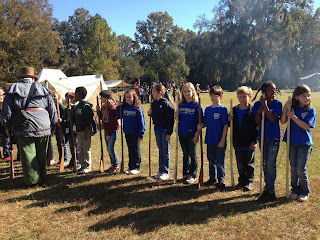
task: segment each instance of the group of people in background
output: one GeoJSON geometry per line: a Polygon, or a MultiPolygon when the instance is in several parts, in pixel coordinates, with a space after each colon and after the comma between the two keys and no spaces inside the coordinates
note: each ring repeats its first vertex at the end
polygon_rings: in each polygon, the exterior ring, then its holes
{"type": "MultiPolygon", "coordinates": [[[[153,178],[163,180],[169,179],[170,169],[170,141],[174,128],[175,118],[178,123],[177,131],[183,154],[183,183],[192,185],[198,178],[198,162],[196,150],[201,130],[206,128],[205,141],[207,148],[207,156],[209,163],[209,179],[205,182],[206,186],[216,185],[220,189],[225,189],[225,156],[229,123],[233,120],[233,145],[235,152],[239,176],[236,188],[245,191],[251,191],[253,187],[255,156],[257,146],[261,141],[261,125],[263,112],[265,116],[264,127],[263,163],[265,187],[263,193],[257,200],[261,202],[270,202],[275,200],[276,161],[280,143],[280,123],[285,124],[290,117],[291,125],[290,146],[291,183],[292,191],[289,199],[304,201],[308,199],[310,192],[308,177],[306,167],[313,143],[310,128],[315,128],[316,116],[315,109],[311,107],[311,89],[306,85],[300,85],[293,91],[292,100],[285,103],[283,109],[281,101],[275,98],[280,92],[272,81],[268,81],[261,86],[252,101],[254,101],[261,90],[261,98],[251,106],[252,90],[249,86],[240,86],[236,92],[239,103],[232,110],[232,115],[221,103],[223,96],[223,89],[219,86],[209,87],[209,94],[212,104],[203,110],[194,85],[190,82],[183,84],[181,88],[164,84],[153,84],[150,88],[146,86],[140,88],[136,85],[133,89],[125,90],[123,102],[117,102],[114,98],[114,93],[110,90],[100,91],[101,105],[96,107],[96,112],[101,120],[104,131],[104,137],[111,163],[107,171],[111,173],[120,172],[118,155],[115,150],[115,143],[119,133],[119,119],[123,120],[123,130],[128,149],[129,158],[127,174],[139,174],[141,167],[141,156],[140,143],[143,139],[146,131],[145,115],[141,106],[143,102],[149,103],[149,93],[153,98],[147,114],[152,118],[156,141],[159,151],[159,171],[153,178]],[[178,94],[178,88],[181,93],[180,100],[175,108],[174,99],[178,94]]],[[[32,69],[23,69],[31,72],[19,76],[20,81],[12,86],[6,91],[1,114],[1,122],[6,129],[10,128],[9,122],[21,109],[25,109],[29,117],[24,125],[13,128],[23,165],[25,184],[32,185],[40,183],[45,175],[45,154],[51,133],[55,132],[60,158],[63,150],[65,158],[65,165],[72,166],[76,158],[79,162],[77,174],[90,173],[92,164],[91,153],[91,138],[93,129],[94,115],[92,104],[84,100],[87,93],[85,87],[78,87],[74,93],[70,92],[65,95],[68,104],[64,105],[58,92],[51,92],[37,83],[32,93],[30,104],[26,104],[32,84],[37,78],[34,74],[32,69]],[[72,158],[69,164],[67,142],[69,141],[72,158]],[[74,144],[70,137],[71,130],[75,132],[76,140],[74,144]],[[35,147],[31,148],[29,144],[29,139],[35,142],[35,147]],[[60,142],[59,132],[63,133],[63,143],[60,142]],[[39,165],[35,168],[34,157],[39,165]],[[60,111],[60,117],[57,116],[57,107],[60,111]],[[70,130],[70,120],[74,126],[70,130]]],[[[286,133],[282,141],[287,141],[286,133]]],[[[3,133],[4,138],[9,137],[3,133]]]]}

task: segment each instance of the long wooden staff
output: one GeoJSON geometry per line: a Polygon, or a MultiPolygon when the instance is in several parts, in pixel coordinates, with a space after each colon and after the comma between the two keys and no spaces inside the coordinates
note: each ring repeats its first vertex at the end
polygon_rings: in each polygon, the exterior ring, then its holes
{"type": "MultiPolygon", "coordinates": [[[[234,175],[233,170],[233,120],[231,120],[230,123],[230,165],[231,181],[232,187],[235,187],[234,175]]],[[[231,98],[230,103],[230,116],[234,117],[233,110],[233,102],[231,98]]]]}
{"type": "MultiPolygon", "coordinates": [[[[287,117],[287,139],[286,148],[287,146],[286,153],[286,198],[289,199],[289,173],[290,157],[289,158],[290,150],[290,136],[291,136],[290,132],[291,128],[290,124],[291,118],[289,117],[287,117]]],[[[292,100],[291,99],[290,95],[288,98],[288,101],[292,100]]]]}
{"type": "Polygon", "coordinates": [[[10,161],[10,179],[14,179],[14,165],[13,156],[13,152],[11,142],[10,143],[10,156],[11,154],[10,161]]]}
{"type": "Polygon", "coordinates": [[[121,170],[120,168],[121,173],[124,173],[124,157],[123,142],[123,111],[122,107],[121,96],[119,96],[120,108],[120,119],[121,127],[120,125],[121,133],[121,158],[122,156],[121,163],[121,170]]]}
{"type": "MultiPolygon", "coordinates": [[[[176,122],[176,152],[175,161],[174,178],[174,183],[178,182],[177,181],[177,173],[178,157],[178,147],[179,141],[178,128],[179,120],[177,117],[176,122]]],[[[179,114],[179,105],[180,97],[179,93],[177,93],[177,111],[179,114]]]]}
{"type": "Polygon", "coordinates": [[[48,140],[47,155],[47,159],[46,166],[49,167],[50,167],[51,153],[51,145],[52,131],[51,133],[51,137],[50,135],[48,140]]]}
{"type": "Polygon", "coordinates": [[[265,117],[265,111],[262,112],[261,129],[261,136],[260,145],[261,143],[260,149],[261,153],[260,151],[260,194],[261,196],[263,189],[262,191],[263,187],[262,189],[263,182],[262,184],[263,178],[262,179],[263,171],[263,159],[264,143],[264,133],[265,117]]]}
{"type": "Polygon", "coordinates": [[[76,144],[74,132],[73,127],[73,122],[72,118],[71,109],[69,109],[70,107],[70,102],[68,97],[67,100],[68,98],[67,102],[67,106],[69,107],[67,107],[69,122],[69,126],[71,137],[73,144],[74,145],[70,147],[73,147],[74,151],[74,159],[73,172],[76,172],[77,170],[77,159],[76,154],[77,156],[76,149],[76,144]]]}
{"type": "MultiPolygon", "coordinates": [[[[199,176],[199,179],[198,188],[202,188],[203,184],[203,167],[204,163],[203,156],[203,143],[202,134],[202,130],[200,130],[200,148],[201,164],[199,176]]],[[[199,124],[201,124],[202,123],[201,104],[200,92],[200,88],[198,88],[199,107],[199,124]]]]}
{"type": "MultiPolygon", "coordinates": [[[[63,172],[64,170],[64,152],[63,141],[62,128],[60,124],[59,131],[60,139],[61,145],[60,143],[61,147],[61,151],[60,168],[60,172],[63,172]]],[[[56,98],[56,103],[58,115],[59,120],[61,118],[59,105],[58,98],[56,98]]]]}
{"type": "Polygon", "coordinates": [[[97,112],[98,118],[99,124],[98,122],[99,127],[100,143],[101,150],[100,165],[100,171],[101,173],[104,172],[104,165],[103,152],[103,148],[102,131],[102,123],[99,111],[100,111],[99,97],[97,95],[97,105],[99,109],[97,112]]]}
{"type": "MultiPolygon", "coordinates": [[[[151,177],[151,140],[152,124],[152,118],[150,114],[149,129],[149,177],[151,177]]],[[[151,94],[150,109],[152,108],[152,101],[153,99],[151,94]]]]}

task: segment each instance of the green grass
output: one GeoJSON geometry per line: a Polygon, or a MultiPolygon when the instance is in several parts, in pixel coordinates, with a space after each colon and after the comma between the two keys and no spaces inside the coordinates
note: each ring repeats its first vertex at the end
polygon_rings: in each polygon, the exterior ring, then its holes
{"type": "MultiPolygon", "coordinates": [[[[276,195],[278,199],[275,203],[261,204],[256,201],[259,191],[259,149],[256,155],[256,166],[254,188],[252,192],[233,191],[230,182],[230,152],[228,148],[226,159],[226,177],[227,189],[223,192],[216,191],[215,187],[198,189],[197,184],[188,186],[181,183],[173,184],[172,179],[173,175],[176,139],[174,133],[171,143],[171,180],[162,182],[148,178],[149,120],[147,116],[147,132],[141,145],[142,157],[142,170],[139,176],[128,176],[123,174],[111,175],[99,172],[100,146],[98,134],[93,137],[92,144],[93,173],[80,177],[68,170],[60,174],[56,167],[50,167],[48,171],[48,186],[44,188],[37,187],[30,189],[24,189],[20,162],[15,161],[16,179],[9,180],[9,163],[0,161],[0,239],[193,239],[197,238],[206,239],[320,239],[320,223],[319,219],[320,195],[320,173],[318,161],[320,157],[319,150],[320,131],[316,128],[312,131],[315,144],[308,165],[311,192],[310,198],[306,203],[287,202],[285,198],[285,173],[286,151],[285,144],[281,143],[277,161],[276,195]]],[[[158,168],[158,153],[153,131],[151,148],[152,164],[152,174],[156,175],[158,168]]],[[[235,92],[226,92],[221,103],[229,109],[231,98],[235,106],[237,102],[235,92]]],[[[206,148],[204,144],[204,180],[208,180],[208,164],[206,156],[206,148]]],[[[182,153],[179,145],[178,179],[182,179],[182,153]]],[[[314,106],[319,113],[320,93],[312,93],[314,106]]],[[[204,107],[211,105],[208,93],[203,93],[201,99],[204,107]]],[[[105,170],[109,167],[110,162],[104,145],[105,170]]],[[[292,93],[283,91],[279,99],[284,102],[292,93]]],[[[121,156],[120,134],[116,144],[117,154],[121,156]]],[[[127,147],[124,146],[126,168],[128,162],[127,147]]],[[[235,181],[238,177],[234,158],[234,167],[235,181]]],[[[142,105],[146,114],[149,105],[142,105]]],[[[200,148],[198,144],[198,157],[200,163],[200,148]]],[[[281,127],[283,136],[284,126],[281,127]]],[[[319,123],[319,114],[316,121],[319,123]]]]}

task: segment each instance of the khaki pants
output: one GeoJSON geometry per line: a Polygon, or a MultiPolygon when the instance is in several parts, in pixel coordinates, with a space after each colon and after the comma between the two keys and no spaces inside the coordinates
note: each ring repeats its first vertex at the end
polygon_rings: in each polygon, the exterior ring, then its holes
{"type": "Polygon", "coordinates": [[[17,139],[19,151],[22,163],[24,179],[25,185],[31,185],[43,182],[46,175],[46,168],[47,154],[49,135],[44,137],[18,137],[17,139]]]}
{"type": "Polygon", "coordinates": [[[90,172],[91,170],[92,161],[91,156],[91,135],[89,131],[86,141],[85,139],[84,141],[84,135],[85,131],[81,131],[83,132],[77,132],[77,136],[79,151],[79,159],[78,159],[81,166],[81,168],[89,168],[90,172]]]}

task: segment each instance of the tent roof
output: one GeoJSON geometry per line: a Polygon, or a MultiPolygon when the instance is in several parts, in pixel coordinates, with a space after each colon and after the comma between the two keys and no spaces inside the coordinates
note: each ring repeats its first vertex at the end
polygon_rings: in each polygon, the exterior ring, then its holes
{"type": "Polygon", "coordinates": [[[38,74],[38,78],[39,78],[38,82],[42,82],[46,80],[51,81],[57,81],[68,77],[60,70],[58,69],[42,69],[42,71],[38,74]]]}
{"type": "Polygon", "coordinates": [[[108,88],[119,87],[130,87],[134,85],[127,83],[123,80],[113,80],[111,81],[105,81],[105,83],[108,88]]]}

